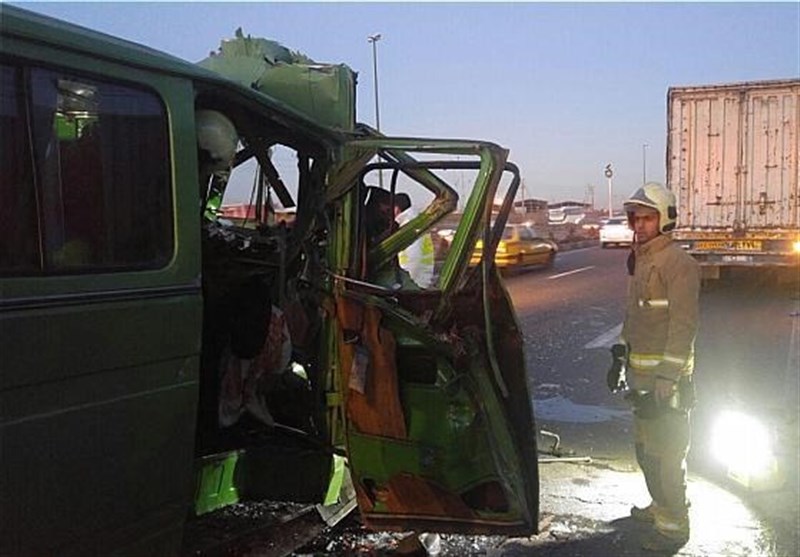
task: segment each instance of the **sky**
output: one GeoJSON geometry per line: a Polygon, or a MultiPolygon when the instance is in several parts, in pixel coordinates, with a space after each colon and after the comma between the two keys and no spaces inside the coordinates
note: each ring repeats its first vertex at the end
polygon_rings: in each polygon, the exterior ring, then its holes
{"type": "Polygon", "coordinates": [[[257,2],[10,2],[15,5],[153,47],[193,62],[204,59],[240,27],[246,35],[272,39],[319,62],[345,63],[358,73],[357,120],[375,125],[373,50],[366,37],[379,32],[382,38],[376,43],[381,132],[393,136],[463,138],[493,141],[510,150],[509,159],[520,167],[527,197],[555,200],[593,201],[607,207],[608,183],[602,170],[612,163],[615,207],[646,179],[664,182],[666,151],[666,98],[668,87],[800,77],[800,2],[625,3],[377,2],[257,2]]]}

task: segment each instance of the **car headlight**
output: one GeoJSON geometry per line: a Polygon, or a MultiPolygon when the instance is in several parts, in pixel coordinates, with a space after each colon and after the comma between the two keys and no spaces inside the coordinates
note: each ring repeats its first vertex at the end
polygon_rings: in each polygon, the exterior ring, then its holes
{"type": "Polygon", "coordinates": [[[800,253],[800,240],[796,241],[795,241],[792,246],[795,253],[800,253]]]}
{"type": "Polygon", "coordinates": [[[711,453],[718,461],[726,467],[728,477],[748,488],[772,488],[782,483],[778,470],[777,461],[773,452],[770,431],[766,426],[754,418],[738,411],[726,410],[719,414],[712,430],[711,453]]]}
{"type": "Polygon", "coordinates": [[[505,254],[507,251],[507,246],[505,242],[504,241],[500,241],[497,247],[496,252],[496,253],[505,254]]]}

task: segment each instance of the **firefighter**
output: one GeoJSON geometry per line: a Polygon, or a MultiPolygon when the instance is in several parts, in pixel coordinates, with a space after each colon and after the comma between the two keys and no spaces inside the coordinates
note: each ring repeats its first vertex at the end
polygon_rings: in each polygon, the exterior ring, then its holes
{"type": "MultiPolygon", "coordinates": [[[[397,231],[400,226],[396,218],[411,206],[410,196],[404,193],[393,194],[388,191],[372,186],[367,187],[365,228],[368,246],[372,248],[397,231]]],[[[395,290],[420,290],[419,286],[415,283],[408,272],[399,265],[399,258],[396,254],[387,264],[381,267],[370,266],[369,278],[374,283],[395,290]]]]}
{"type": "MultiPolygon", "coordinates": [[[[434,248],[432,236],[429,232],[423,232],[421,236],[405,249],[398,254],[399,265],[408,272],[414,282],[424,289],[432,287],[434,280],[434,269],[435,263],[434,252],[434,248]]],[[[406,211],[405,216],[397,221],[401,226],[410,221],[419,214],[417,210],[412,207],[410,211],[406,211]]]]}
{"type": "Polygon", "coordinates": [[[195,112],[198,158],[199,164],[200,194],[205,203],[204,212],[209,221],[213,221],[218,213],[234,160],[239,142],[239,137],[235,126],[229,118],[219,111],[202,109],[195,112]]]}
{"type": "Polygon", "coordinates": [[[196,121],[198,152],[202,174],[209,175],[214,172],[227,171],[233,162],[239,140],[238,133],[234,125],[228,117],[216,110],[198,110],[195,115],[196,121]]]}
{"type": "Polygon", "coordinates": [[[623,204],[630,224],[635,233],[634,244],[628,262],[630,279],[625,319],[619,344],[611,348],[615,363],[608,372],[608,386],[614,392],[623,386],[629,388],[627,397],[633,402],[636,456],[652,501],[647,507],[631,508],[632,519],[653,525],[653,532],[644,539],[643,549],[659,551],[682,546],[688,541],[690,531],[686,490],[686,458],[689,446],[689,412],[694,403],[692,377],[694,362],[694,345],[698,325],[699,267],[695,260],[672,241],[669,233],[676,224],[676,203],[674,194],[659,183],[646,183],[623,204]]]}

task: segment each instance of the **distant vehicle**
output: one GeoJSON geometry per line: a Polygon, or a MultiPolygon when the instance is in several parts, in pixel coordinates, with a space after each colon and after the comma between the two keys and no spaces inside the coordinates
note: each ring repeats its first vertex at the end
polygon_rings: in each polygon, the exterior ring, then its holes
{"type": "Polygon", "coordinates": [[[582,206],[577,206],[570,205],[561,207],[551,208],[548,211],[548,221],[550,225],[571,224],[580,224],[584,219],[586,215],[586,208],[582,206]]]}
{"type": "Polygon", "coordinates": [[[599,239],[601,247],[605,248],[612,244],[619,246],[627,245],[628,246],[632,245],[634,237],[634,233],[628,224],[627,217],[613,217],[608,219],[600,226],[599,233],[599,239]]]}
{"type": "Polygon", "coordinates": [[[722,267],[798,267],[800,263],[800,167],[800,144],[797,133],[800,122],[800,79],[789,79],[719,85],[674,87],[668,90],[667,181],[677,197],[677,225],[672,237],[700,263],[704,278],[718,278],[722,267]]]}
{"type": "MultiPolygon", "coordinates": [[[[557,243],[545,238],[542,232],[523,224],[505,226],[495,254],[495,263],[498,268],[509,270],[532,266],[542,266],[549,267],[553,265],[558,251],[557,243]]],[[[473,253],[471,264],[479,264],[482,254],[482,241],[479,240],[473,253]]]]}

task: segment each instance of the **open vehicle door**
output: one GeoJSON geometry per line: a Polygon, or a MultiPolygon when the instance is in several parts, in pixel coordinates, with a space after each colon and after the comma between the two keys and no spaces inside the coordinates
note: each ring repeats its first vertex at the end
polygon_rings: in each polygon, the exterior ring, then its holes
{"type": "Polygon", "coordinates": [[[533,534],[538,522],[538,478],[535,424],[528,394],[521,334],[511,301],[493,264],[498,230],[502,231],[520,178],[514,166],[506,163],[507,152],[491,143],[375,137],[349,142],[346,162],[335,168],[329,181],[328,202],[335,207],[330,267],[337,317],[329,323],[329,350],[339,372],[331,376],[327,387],[333,439],[345,437],[351,474],[363,518],[371,528],[469,533],[533,534]],[[428,205],[403,226],[392,225],[385,236],[376,236],[369,197],[378,193],[367,183],[381,182],[380,172],[390,177],[384,192],[391,200],[404,194],[417,201],[424,198],[414,187],[427,192],[428,205]],[[437,245],[433,276],[427,285],[416,284],[397,263],[397,254],[429,233],[437,245]],[[504,173],[512,178],[504,204],[495,220],[495,234],[489,234],[492,204],[504,173]],[[457,211],[458,193],[444,179],[445,175],[462,181],[465,175],[475,180],[462,211],[457,211]],[[482,236],[486,257],[480,266],[468,268],[477,237],[482,236]],[[384,162],[365,166],[378,153],[384,162]],[[399,278],[385,282],[386,275],[399,278]]]}

